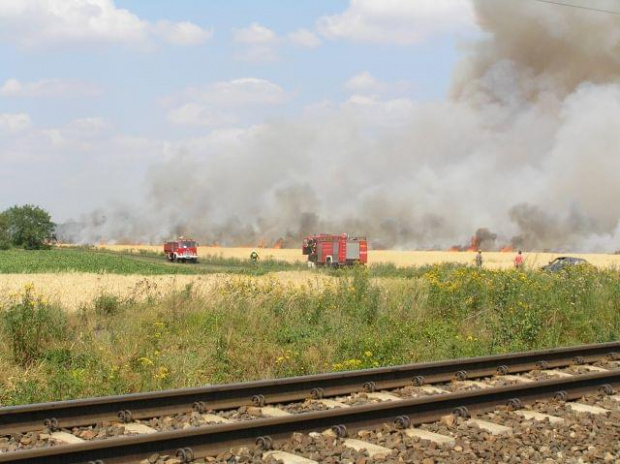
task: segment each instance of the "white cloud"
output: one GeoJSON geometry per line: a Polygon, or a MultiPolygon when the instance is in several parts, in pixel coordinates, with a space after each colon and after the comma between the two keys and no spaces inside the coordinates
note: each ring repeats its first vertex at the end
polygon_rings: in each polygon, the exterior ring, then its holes
{"type": "Polygon", "coordinates": [[[287,94],[281,87],[267,80],[255,78],[244,78],[223,82],[219,82],[200,87],[187,88],[180,97],[173,97],[168,100],[172,102],[182,100],[181,104],[168,113],[168,119],[172,124],[188,126],[208,126],[212,127],[227,126],[237,123],[249,114],[252,109],[259,107],[277,106],[286,100],[287,94]]]}
{"type": "Polygon", "coordinates": [[[278,49],[284,44],[288,43],[306,48],[315,48],[321,45],[321,41],[319,37],[311,31],[302,28],[290,33],[285,37],[280,37],[272,30],[256,22],[245,28],[233,29],[233,40],[240,46],[239,50],[235,55],[236,59],[252,62],[259,62],[259,63],[279,61],[278,49]]]}
{"type": "Polygon", "coordinates": [[[238,118],[233,113],[220,110],[220,109],[197,103],[187,103],[177,108],[168,113],[168,121],[175,125],[193,127],[198,127],[202,126],[207,127],[215,127],[233,125],[238,122],[238,118]]]}
{"type": "Polygon", "coordinates": [[[471,1],[465,0],[350,0],[347,10],[339,14],[320,18],[317,25],[320,32],[326,37],[333,39],[341,38],[357,41],[380,43],[394,43],[404,45],[416,43],[436,34],[453,32],[469,28],[474,22],[474,17],[471,1]]]}
{"type": "Polygon", "coordinates": [[[375,78],[367,71],[364,71],[352,77],[346,82],[345,87],[350,90],[355,91],[364,91],[368,90],[373,91],[380,90],[384,85],[375,78]]]}
{"type": "Polygon", "coordinates": [[[198,45],[204,43],[213,36],[213,31],[204,29],[190,22],[181,22],[159,21],[154,25],[154,30],[167,42],[179,45],[198,45]]]}
{"type": "Polygon", "coordinates": [[[30,115],[23,113],[0,113],[0,130],[12,133],[24,130],[30,127],[31,122],[30,115]]]}
{"type": "Polygon", "coordinates": [[[366,95],[394,95],[407,94],[411,89],[411,84],[406,81],[399,81],[386,83],[376,78],[367,71],[364,71],[351,77],[345,84],[345,88],[351,92],[366,95]]]}
{"type": "Polygon", "coordinates": [[[22,82],[15,78],[11,78],[4,82],[0,88],[0,97],[94,97],[102,94],[102,88],[94,84],[77,80],[51,79],[44,79],[34,82],[22,82]]]}
{"type": "Polygon", "coordinates": [[[411,114],[416,106],[415,102],[406,98],[389,99],[384,101],[376,98],[355,94],[346,103],[342,104],[342,108],[347,109],[353,109],[360,115],[378,124],[393,126],[405,125],[409,123],[411,114]]]}
{"type": "Polygon", "coordinates": [[[72,120],[60,126],[44,128],[34,128],[26,133],[24,138],[30,140],[35,146],[48,143],[59,149],[82,150],[86,151],[91,150],[104,138],[110,135],[110,126],[102,117],[87,117],[72,120]]]}
{"type": "Polygon", "coordinates": [[[198,26],[188,22],[174,23],[165,21],[154,24],[140,18],[126,9],[116,7],[113,0],[0,0],[0,42],[14,43],[22,47],[46,46],[57,43],[96,43],[143,44],[154,38],[158,38],[168,42],[186,45],[192,45],[206,41],[211,35],[210,31],[204,30],[198,26]]]}
{"type": "Polygon", "coordinates": [[[222,105],[236,106],[261,105],[273,105],[281,103],[285,100],[286,94],[281,87],[267,80],[255,78],[242,78],[226,82],[222,82],[216,83],[208,87],[201,95],[205,102],[210,102],[222,105]]]}
{"type": "Polygon", "coordinates": [[[269,44],[277,42],[277,36],[274,31],[259,24],[259,23],[255,22],[246,28],[233,29],[233,37],[235,42],[249,44],[269,44]]]}
{"type": "Polygon", "coordinates": [[[260,63],[275,62],[280,59],[275,46],[250,46],[240,51],[235,54],[235,59],[252,63],[260,63]]]}
{"type": "Polygon", "coordinates": [[[68,123],[65,127],[64,132],[74,138],[79,138],[88,139],[99,136],[106,133],[111,126],[101,117],[87,117],[85,118],[76,119],[68,123]]]}
{"type": "Polygon", "coordinates": [[[322,42],[316,34],[306,29],[299,29],[289,34],[288,33],[288,38],[293,44],[309,48],[316,48],[320,46],[322,42]]]}
{"type": "Polygon", "coordinates": [[[236,59],[251,62],[270,62],[277,61],[279,58],[276,50],[279,42],[280,42],[276,33],[270,29],[255,22],[246,28],[233,29],[233,40],[242,46],[241,50],[235,54],[236,59]]]}

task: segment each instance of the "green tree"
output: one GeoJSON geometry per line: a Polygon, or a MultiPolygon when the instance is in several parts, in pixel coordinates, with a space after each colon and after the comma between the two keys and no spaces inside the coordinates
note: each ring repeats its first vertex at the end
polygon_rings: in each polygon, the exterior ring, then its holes
{"type": "Polygon", "coordinates": [[[0,250],[5,250],[10,248],[11,244],[11,238],[9,230],[9,221],[7,215],[3,213],[0,213],[0,250]]]}
{"type": "Polygon", "coordinates": [[[47,242],[52,236],[55,226],[48,212],[38,206],[30,205],[25,205],[21,206],[13,206],[2,213],[6,218],[11,243],[15,246],[22,247],[26,249],[40,249],[48,247],[47,242]]]}

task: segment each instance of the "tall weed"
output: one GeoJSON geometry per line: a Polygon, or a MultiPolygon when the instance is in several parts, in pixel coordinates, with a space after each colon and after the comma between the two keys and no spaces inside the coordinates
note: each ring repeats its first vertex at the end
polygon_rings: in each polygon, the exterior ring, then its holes
{"type": "Polygon", "coordinates": [[[14,361],[27,368],[40,358],[45,348],[55,341],[63,341],[67,330],[65,317],[63,312],[40,297],[36,296],[33,285],[27,284],[21,296],[2,311],[2,326],[12,351],[14,361]]]}

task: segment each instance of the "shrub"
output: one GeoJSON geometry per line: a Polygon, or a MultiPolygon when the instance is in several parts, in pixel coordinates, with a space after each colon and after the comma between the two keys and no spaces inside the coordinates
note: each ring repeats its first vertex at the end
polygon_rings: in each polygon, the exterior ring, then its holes
{"type": "Polygon", "coordinates": [[[97,296],[93,302],[94,312],[99,315],[109,315],[107,316],[115,315],[121,312],[123,304],[121,300],[118,296],[109,294],[103,293],[97,296]]]}
{"type": "Polygon", "coordinates": [[[7,336],[15,362],[23,366],[29,366],[39,359],[44,351],[45,347],[57,338],[64,338],[66,331],[66,321],[63,313],[57,308],[49,304],[43,299],[35,295],[34,286],[30,284],[25,287],[20,299],[9,306],[2,314],[3,328],[7,336]]]}

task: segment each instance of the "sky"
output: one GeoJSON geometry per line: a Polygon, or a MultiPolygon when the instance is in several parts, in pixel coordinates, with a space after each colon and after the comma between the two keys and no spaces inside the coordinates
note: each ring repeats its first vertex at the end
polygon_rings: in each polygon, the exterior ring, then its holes
{"type": "Polygon", "coordinates": [[[183,141],[208,136],[215,138],[275,120],[295,118],[314,106],[345,103],[356,96],[425,101],[445,98],[460,42],[473,32],[469,5],[457,0],[421,0],[414,9],[407,0],[379,2],[360,0],[250,1],[180,0],[173,2],[161,0],[0,0],[0,208],[32,202],[48,210],[56,222],[76,219],[94,209],[115,202],[129,202],[143,194],[144,176],[150,166],[188,148],[183,141]]]}
{"type": "Polygon", "coordinates": [[[486,249],[523,248],[527,250],[620,251],[619,153],[620,147],[620,13],[617,0],[338,0],[254,1],[175,0],[0,0],[0,210],[16,204],[34,204],[49,210],[55,223],[78,222],[67,238],[82,243],[104,241],[157,243],[180,234],[192,236],[204,243],[251,246],[283,239],[291,247],[309,233],[367,234],[376,248],[437,249],[467,246],[475,234],[486,249]]]}

